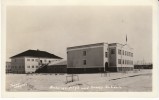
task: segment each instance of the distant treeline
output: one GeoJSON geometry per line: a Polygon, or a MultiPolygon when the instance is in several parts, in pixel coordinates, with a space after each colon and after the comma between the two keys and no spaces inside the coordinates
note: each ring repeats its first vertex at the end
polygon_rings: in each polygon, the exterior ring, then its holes
{"type": "Polygon", "coordinates": [[[146,64],[142,65],[134,65],[134,69],[152,69],[153,68],[153,64],[149,64],[145,65],[146,64]]]}

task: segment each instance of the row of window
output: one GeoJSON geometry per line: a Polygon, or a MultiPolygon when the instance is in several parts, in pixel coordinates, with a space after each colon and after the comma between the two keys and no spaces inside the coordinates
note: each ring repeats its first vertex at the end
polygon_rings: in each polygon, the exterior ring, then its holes
{"type": "Polygon", "coordinates": [[[11,66],[6,66],[6,68],[11,68],[11,66]]]}
{"type": "MultiPolygon", "coordinates": [[[[35,59],[31,58],[33,59],[27,59],[27,61],[34,61],[38,62],[39,60],[40,59],[35,59]]],[[[40,60],[41,63],[43,63],[43,61],[46,62],[51,62],[51,60],[49,60],[43,59],[45,60],[40,60]]],[[[52,60],[52,62],[57,61],[59,60],[52,60]]]]}
{"type": "MultiPolygon", "coordinates": [[[[38,62],[39,60],[40,59],[27,59],[27,61],[34,61],[38,62]]],[[[45,62],[47,62],[46,58],[44,61],[45,62]]],[[[39,61],[43,62],[42,61],[42,60],[39,61]]],[[[50,60],[49,59],[49,61],[50,61],[50,60]]]]}
{"type": "MultiPolygon", "coordinates": [[[[118,59],[118,64],[133,65],[133,61],[131,60],[124,60],[118,59]]],[[[83,65],[86,65],[87,64],[86,60],[83,60],[83,65]]]]}
{"type": "Polygon", "coordinates": [[[133,53],[126,51],[118,49],[118,54],[120,55],[124,55],[133,57],[133,53]]]}
{"type": "Polygon", "coordinates": [[[12,66],[13,69],[20,68],[25,68],[22,66],[12,66]]]}
{"type": "MultiPolygon", "coordinates": [[[[31,58],[29,59],[28,57],[27,61],[34,61],[38,62],[39,60],[40,59],[35,59],[31,58]]],[[[40,60],[42,63],[42,61],[47,62],[47,60],[46,59],[44,60],[40,60]]],[[[15,62],[16,62],[16,59],[12,60],[15,62]]],[[[52,60],[53,61],[58,61],[56,60],[52,60]]],[[[48,61],[49,62],[51,62],[51,60],[48,61]]]]}
{"type": "MultiPolygon", "coordinates": [[[[118,49],[118,54],[120,55],[124,55],[133,57],[133,53],[126,51],[118,49]]],[[[111,49],[111,54],[115,54],[115,49],[111,49]]]]}
{"type": "Polygon", "coordinates": [[[124,64],[129,65],[133,65],[133,61],[131,60],[124,60],[118,59],[118,64],[124,64]]]}
{"type": "MultiPolygon", "coordinates": [[[[133,57],[133,53],[122,50],[119,49],[118,52],[119,55],[124,55],[133,57]]],[[[111,54],[115,54],[115,49],[111,49],[111,54]]],[[[107,59],[108,56],[108,52],[105,52],[105,56],[107,59]]],[[[86,56],[86,51],[83,51],[83,56],[86,56]]]]}
{"type": "MultiPolygon", "coordinates": [[[[13,69],[19,68],[23,68],[23,66],[12,66],[13,69]]],[[[27,68],[38,68],[38,66],[27,66],[27,68]]]]}
{"type": "Polygon", "coordinates": [[[27,66],[27,68],[38,68],[38,66],[27,66]]]}

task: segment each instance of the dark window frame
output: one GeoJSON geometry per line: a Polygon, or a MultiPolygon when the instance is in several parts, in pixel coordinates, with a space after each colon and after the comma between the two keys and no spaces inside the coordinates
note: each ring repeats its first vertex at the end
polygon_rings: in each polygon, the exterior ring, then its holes
{"type": "Polygon", "coordinates": [[[87,63],[87,61],[85,60],[83,60],[83,65],[86,65],[87,63]]]}
{"type": "Polygon", "coordinates": [[[83,56],[86,56],[87,54],[85,49],[83,52],[83,56]]]}
{"type": "Polygon", "coordinates": [[[111,54],[115,54],[115,49],[111,49],[111,54]]]}
{"type": "Polygon", "coordinates": [[[105,57],[108,58],[108,52],[105,52],[105,57]]]}

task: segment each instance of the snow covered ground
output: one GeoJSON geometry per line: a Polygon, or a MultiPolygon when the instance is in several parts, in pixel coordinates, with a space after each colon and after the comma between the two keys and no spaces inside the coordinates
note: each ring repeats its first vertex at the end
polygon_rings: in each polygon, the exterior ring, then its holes
{"type": "MultiPolygon", "coordinates": [[[[104,76],[105,75],[100,73],[94,74],[77,74],[77,76],[75,76],[74,77],[74,81],[72,82],[67,82],[66,79],[67,76],[71,76],[72,75],[64,74],[19,74],[7,74],[6,77],[6,90],[9,91],[62,91],[66,92],[66,91],[70,92],[74,91],[80,92],[78,91],[99,92],[108,92],[112,91],[117,92],[121,91],[126,92],[124,91],[137,92],[147,92],[152,91],[152,71],[150,70],[143,70],[135,72],[119,73],[110,73],[104,76]],[[79,82],[77,77],[78,75],[79,78],[79,82]]],[[[68,77],[67,81],[71,81],[71,77],[68,77]]]]}

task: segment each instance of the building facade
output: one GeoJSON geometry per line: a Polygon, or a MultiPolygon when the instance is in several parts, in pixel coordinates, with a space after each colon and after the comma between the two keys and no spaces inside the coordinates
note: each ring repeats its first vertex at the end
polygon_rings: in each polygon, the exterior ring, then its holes
{"type": "Polygon", "coordinates": [[[11,73],[11,62],[6,62],[6,73],[11,73]]]}
{"type": "Polygon", "coordinates": [[[70,73],[92,73],[108,71],[115,71],[132,70],[133,68],[133,49],[128,46],[129,45],[124,45],[116,43],[109,44],[107,43],[95,43],[97,44],[81,45],[83,46],[68,47],[67,50],[67,72],[70,73]]]}
{"type": "Polygon", "coordinates": [[[126,71],[133,70],[134,67],[133,62],[133,48],[129,47],[129,45],[125,44],[125,45],[117,43],[111,43],[113,44],[109,44],[109,70],[112,71],[126,71]]]}
{"type": "Polygon", "coordinates": [[[33,73],[39,68],[45,65],[55,61],[61,60],[62,58],[50,53],[44,51],[36,50],[28,50],[12,57],[11,58],[11,69],[12,73],[33,73]]]}

